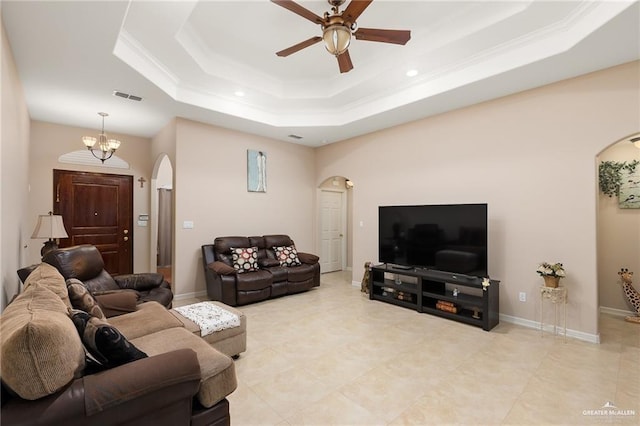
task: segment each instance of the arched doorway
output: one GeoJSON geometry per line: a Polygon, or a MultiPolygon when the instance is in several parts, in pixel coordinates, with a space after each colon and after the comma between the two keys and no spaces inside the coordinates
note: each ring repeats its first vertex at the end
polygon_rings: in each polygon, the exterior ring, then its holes
{"type": "MultiPolygon", "coordinates": [[[[604,194],[598,188],[597,205],[597,260],[598,282],[598,304],[601,312],[622,316],[630,314],[630,307],[625,298],[616,273],[623,267],[633,271],[640,271],[640,209],[634,208],[622,208],[617,197],[610,197],[604,194]]],[[[635,160],[640,161],[640,148],[631,141],[640,138],[640,133],[635,133],[616,142],[601,151],[597,156],[598,167],[603,162],[625,162],[629,163],[635,160]]]]}
{"type": "Polygon", "coordinates": [[[174,209],[173,202],[173,169],[169,157],[165,154],[160,154],[156,161],[151,181],[151,215],[150,219],[151,227],[150,234],[151,238],[150,245],[150,270],[162,273],[168,281],[172,283],[173,261],[173,213],[174,209]]]}

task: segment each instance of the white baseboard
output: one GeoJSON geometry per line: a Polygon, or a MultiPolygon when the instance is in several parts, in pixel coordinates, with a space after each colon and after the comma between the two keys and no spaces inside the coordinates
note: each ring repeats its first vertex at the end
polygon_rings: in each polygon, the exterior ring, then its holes
{"type": "Polygon", "coordinates": [[[356,281],[352,281],[352,286],[354,286],[360,288],[361,286],[361,282],[356,281]]]}
{"type": "Polygon", "coordinates": [[[599,312],[602,313],[609,314],[611,315],[624,317],[627,316],[633,316],[637,315],[634,312],[618,309],[601,306],[600,305],[599,312]]]}
{"type": "MultiPolygon", "coordinates": [[[[500,314],[500,320],[505,322],[523,326],[529,328],[540,330],[541,326],[540,322],[525,319],[504,314],[500,314]]],[[[600,339],[599,334],[591,334],[571,329],[567,329],[566,333],[567,337],[573,338],[591,343],[600,344],[600,339]]],[[[553,325],[547,323],[544,328],[545,332],[553,333],[553,325]]],[[[562,329],[559,329],[558,333],[562,333],[562,329]]]]}
{"type": "Polygon", "coordinates": [[[188,299],[192,299],[206,297],[207,295],[206,290],[203,290],[205,291],[194,292],[177,295],[174,296],[174,300],[178,301],[188,299]]]}

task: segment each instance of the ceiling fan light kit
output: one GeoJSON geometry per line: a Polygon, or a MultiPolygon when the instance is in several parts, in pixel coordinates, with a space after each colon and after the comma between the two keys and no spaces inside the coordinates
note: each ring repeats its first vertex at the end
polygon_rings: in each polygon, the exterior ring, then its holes
{"type": "Polygon", "coordinates": [[[319,16],[291,0],[270,0],[274,3],[316,24],[320,25],[323,33],[322,37],[316,36],[276,53],[278,56],[285,57],[317,43],[323,41],[328,52],[336,56],[341,74],[350,71],[353,67],[348,50],[353,35],[358,40],[371,41],[404,45],[410,40],[410,30],[393,30],[362,28],[358,28],[356,21],[373,0],[352,0],[344,11],[340,12],[339,8],[346,0],[327,0],[331,7],[332,14],[325,12],[323,17],[319,16]]]}
{"type": "Polygon", "coordinates": [[[348,49],[351,39],[351,33],[350,29],[340,24],[335,24],[323,29],[323,41],[328,52],[335,56],[341,55],[343,53],[348,49]]]}

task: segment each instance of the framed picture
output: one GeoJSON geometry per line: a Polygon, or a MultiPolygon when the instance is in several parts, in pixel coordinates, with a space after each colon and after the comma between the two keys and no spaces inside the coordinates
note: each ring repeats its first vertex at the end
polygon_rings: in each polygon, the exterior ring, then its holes
{"type": "Polygon", "coordinates": [[[266,192],[267,186],[266,175],[267,177],[266,168],[266,164],[267,156],[265,151],[247,150],[247,188],[249,192],[266,192]]]}

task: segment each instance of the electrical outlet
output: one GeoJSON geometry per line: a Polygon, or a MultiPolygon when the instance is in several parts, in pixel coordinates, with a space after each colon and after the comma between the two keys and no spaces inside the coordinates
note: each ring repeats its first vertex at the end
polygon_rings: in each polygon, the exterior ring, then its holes
{"type": "Polygon", "coordinates": [[[520,292],[519,295],[519,301],[522,302],[526,302],[526,293],[524,292],[520,292]]]}

